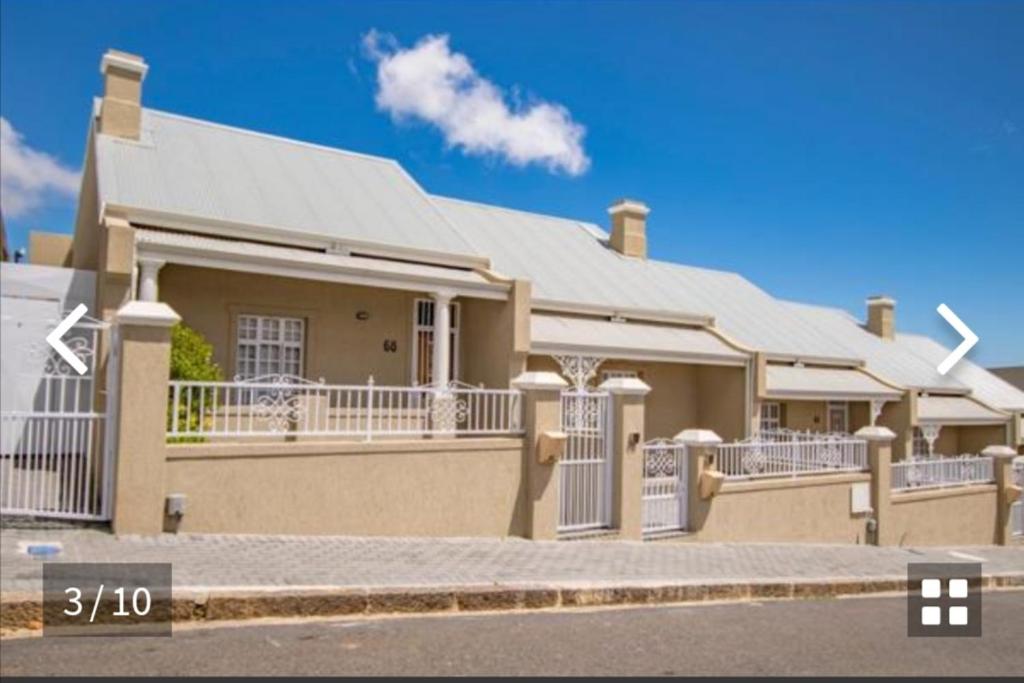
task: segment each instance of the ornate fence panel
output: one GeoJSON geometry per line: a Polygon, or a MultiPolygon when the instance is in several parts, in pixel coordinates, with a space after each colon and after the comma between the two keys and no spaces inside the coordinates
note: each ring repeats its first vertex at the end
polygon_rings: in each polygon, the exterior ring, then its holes
{"type": "Polygon", "coordinates": [[[687,495],[688,467],[686,446],[675,442],[666,440],[655,440],[643,445],[643,466],[642,522],[644,533],[654,533],[687,529],[687,495]]]}
{"type": "Polygon", "coordinates": [[[718,448],[715,458],[716,468],[725,474],[727,479],[744,479],[786,476],[793,477],[847,471],[863,471],[868,469],[866,441],[848,435],[832,434],[795,433],[789,439],[782,438],[775,434],[764,436],[756,435],[746,440],[722,445],[718,448]]]}
{"type": "Polygon", "coordinates": [[[107,325],[84,317],[61,338],[86,367],[86,373],[79,375],[44,339],[61,319],[28,319],[18,316],[4,317],[2,324],[5,360],[3,367],[3,404],[0,408],[0,514],[103,521],[111,516],[110,479],[112,475],[112,454],[104,448],[106,416],[95,409],[96,352],[100,336],[107,325]]]}
{"type": "Polygon", "coordinates": [[[522,433],[522,399],[518,390],[487,389],[456,383],[443,387],[424,386],[410,387],[376,386],[371,377],[366,385],[332,385],[293,376],[275,375],[231,382],[170,381],[168,436],[179,441],[223,437],[255,437],[288,434],[373,438],[377,436],[460,435],[475,436],[522,433]]]}
{"type": "Polygon", "coordinates": [[[931,458],[914,458],[901,462],[893,463],[891,488],[896,491],[987,483],[994,482],[993,458],[984,456],[963,455],[959,457],[931,458]]]}
{"type": "Polygon", "coordinates": [[[603,528],[611,526],[612,464],[610,430],[610,395],[605,392],[581,390],[569,390],[561,394],[561,425],[568,438],[565,453],[559,464],[559,490],[560,498],[558,530],[563,532],[603,528]]]}

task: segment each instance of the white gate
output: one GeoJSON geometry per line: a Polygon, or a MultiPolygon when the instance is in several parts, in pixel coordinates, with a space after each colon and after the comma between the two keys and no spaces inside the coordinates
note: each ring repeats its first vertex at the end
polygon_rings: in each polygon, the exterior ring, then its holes
{"type": "Polygon", "coordinates": [[[688,472],[687,451],[685,445],[666,440],[655,440],[645,444],[643,448],[643,466],[642,521],[644,534],[683,530],[687,529],[687,490],[688,472]]]}
{"type": "Polygon", "coordinates": [[[604,391],[571,390],[561,393],[561,428],[567,435],[566,451],[560,463],[560,475],[559,488],[560,498],[558,530],[562,532],[604,528],[611,526],[612,492],[612,468],[610,429],[610,395],[604,391]]]}
{"type": "Polygon", "coordinates": [[[112,450],[105,448],[106,414],[95,410],[96,349],[106,324],[84,317],[61,338],[88,369],[81,376],[46,343],[45,338],[63,316],[37,315],[42,309],[23,299],[24,307],[6,306],[0,327],[3,340],[2,393],[0,400],[0,514],[88,520],[104,520],[110,517],[110,486],[112,450]]]}

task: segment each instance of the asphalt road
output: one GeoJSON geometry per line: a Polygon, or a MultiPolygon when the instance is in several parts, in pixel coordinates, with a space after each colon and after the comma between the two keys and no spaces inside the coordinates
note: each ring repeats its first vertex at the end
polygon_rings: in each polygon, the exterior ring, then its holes
{"type": "Polygon", "coordinates": [[[623,674],[822,675],[1019,675],[1024,669],[1024,592],[986,593],[984,600],[984,636],[979,639],[906,638],[904,598],[882,598],[502,614],[362,619],[182,629],[171,638],[32,638],[5,640],[0,645],[0,674],[29,674],[298,675],[472,674],[603,675],[623,674]]]}

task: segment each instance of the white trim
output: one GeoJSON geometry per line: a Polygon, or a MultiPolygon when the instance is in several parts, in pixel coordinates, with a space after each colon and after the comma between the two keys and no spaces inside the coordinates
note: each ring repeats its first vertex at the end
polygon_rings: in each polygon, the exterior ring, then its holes
{"type": "MultiPolygon", "coordinates": [[[[323,264],[302,261],[299,254],[286,253],[297,250],[293,247],[275,247],[283,252],[279,255],[270,256],[233,253],[229,251],[216,252],[211,249],[202,249],[181,245],[157,244],[137,239],[137,252],[140,258],[156,258],[175,264],[304,279],[419,292],[435,289],[440,286],[452,289],[460,296],[507,301],[510,285],[502,282],[489,282],[469,283],[454,277],[448,278],[441,274],[418,274],[376,270],[371,258],[349,257],[331,254],[339,263],[323,264]]],[[[430,264],[408,264],[414,266],[419,265],[437,269],[441,267],[430,264]]]]}
{"type": "Polygon", "coordinates": [[[849,401],[828,401],[826,404],[826,428],[829,433],[847,433],[849,428],[849,401]],[[833,429],[831,424],[832,412],[842,410],[842,420],[843,424],[841,429],[833,429]]]}
{"type": "Polygon", "coordinates": [[[171,327],[182,319],[171,307],[164,303],[156,302],[130,301],[119,308],[115,315],[116,322],[120,325],[162,327],[171,327]]]}
{"type": "Polygon", "coordinates": [[[746,363],[746,358],[724,357],[712,354],[676,353],[659,353],[599,346],[587,347],[574,344],[531,343],[530,355],[566,355],[599,356],[616,360],[656,362],[683,363],[699,365],[715,365],[735,367],[744,367],[746,363]]]}
{"type": "Polygon", "coordinates": [[[112,51],[107,51],[102,57],[99,69],[101,74],[105,75],[108,68],[112,67],[140,75],[140,80],[144,80],[149,67],[140,56],[120,54],[112,51]]]}
{"type": "Polygon", "coordinates": [[[489,269],[491,265],[489,259],[461,254],[380,244],[332,236],[310,234],[269,225],[242,223],[134,207],[104,201],[101,211],[102,216],[114,213],[134,224],[193,232],[213,237],[230,237],[249,241],[256,240],[285,243],[281,246],[300,246],[324,249],[343,247],[352,252],[380,257],[413,260],[440,266],[489,269]]]}
{"type": "Polygon", "coordinates": [[[235,377],[244,380],[270,375],[284,375],[303,376],[304,371],[305,349],[307,334],[307,322],[304,318],[292,316],[280,316],[249,313],[240,313],[235,320],[234,338],[235,346],[235,377]],[[261,368],[261,361],[265,363],[260,357],[260,348],[273,345],[279,349],[276,368],[261,368]],[[243,361],[242,347],[252,347],[256,349],[252,373],[242,373],[240,365],[243,361]],[[277,340],[263,340],[262,331],[270,320],[276,321],[279,327],[277,340]],[[244,320],[254,320],[256,335],[253,339],[242,340],[241,328],[244,320]],[[285,329],[288,323],[298,323],[300,338],[297,342],[285,339],[285,329]],[[285,349],[298,349],[298,365],[294,368],[285,367],[285,349]]]}
{"type": "Polygon", "coordinates": [[[777,401],[761,401],[758,426],[760,431],[777,430],[782,428],[782,410],[781,403],[777,401]],[[766,413],[774,412],[771,410],[774,409],[775,415],[766,417],[766,413]]]}
{"type": "Polygon", "coordinates": [[[643,309],[639,308],[633,309],[597,304],[589,304],[555,300],[534,298],[531,304],[531,311],[549,311],[586,314],[612,318],[617,317],[633,321],[673,323],[679,323],[692,326],[706,327],[714,324],[713,316],[698,314],[677,313],[672,311],[643,309]]]}
{"type": "Polygon", "coordinates": [[[832,402],[869,401],[873,400],[898,401],[903,395],[896,393],[889,394],[883,393],[850,393],[810,390],[806,391],[768,391],[766,396],[773,399],[786,400],[796,400],[807,401],[812,400],[832,402]]]}

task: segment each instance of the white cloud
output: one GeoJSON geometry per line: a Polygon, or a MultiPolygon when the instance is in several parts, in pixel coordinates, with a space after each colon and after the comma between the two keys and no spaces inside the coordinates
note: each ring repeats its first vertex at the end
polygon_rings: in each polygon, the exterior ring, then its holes
{"type": "Polygon", "coordinates": [[[79,187],[79,172],[64,167],[55,157],[33,149],[25,143],[23,137],[6,118],[0,117],[0,206],[7,217],[22,216],[43,205],[49,195],[54,194],[68,198],[76,197],[79,187]]]}
{"type": "Polygon", "coordinates": [[[478,74],[465,54],[450,51],[448,35],[427,35],[407,50],[400,47],[392,36],[372,30],[363,37],[364,54],[377,64],[377,106],[397,120],[420,119],[441,129],[448,145],[459,148],[470,154],[499,156],[515,166],[538,164],[553,172],[561,172],[574,176],[584,173],[590,164],[582,143],[586,128],[574,121],[565,106],[540,100],[523,106],[515,102],[511,107],[502,89],[478,74]]]}

